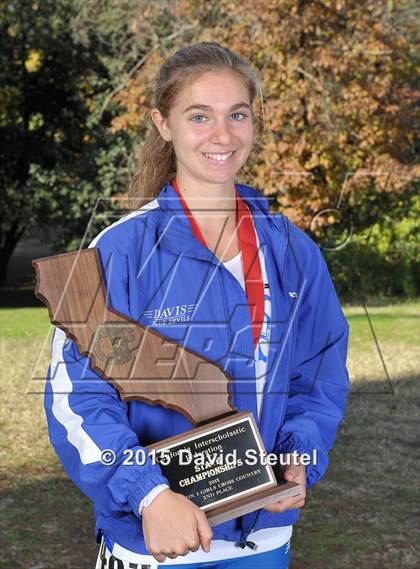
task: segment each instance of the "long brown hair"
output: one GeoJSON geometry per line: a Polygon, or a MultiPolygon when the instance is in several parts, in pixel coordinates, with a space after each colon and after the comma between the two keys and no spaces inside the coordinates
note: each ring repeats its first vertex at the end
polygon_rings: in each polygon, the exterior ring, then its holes
{"type": "MultiPolygon", "coordinates": [[[[248,88],[251,105],[260,87],[259,79],[249,63],[228,48],[223,46],[216,42],[203,42],[183,47],[165,60],[160,69],[155,83],[154,98],[154,106],[159,110],[163,117],[167,118],[172,104],[178,93],[187,85],[205,71],[219,71],[228,69],[238,74],[248,88]]],[[[164,184],[176,174],[176,157],[172,142],[168,142],[163,139],[153,121],[149,118],[151,127],[144,143],[137,154],[138,169],[130,181],[129,196],[133,198],[155,198],[164,184]]]]}

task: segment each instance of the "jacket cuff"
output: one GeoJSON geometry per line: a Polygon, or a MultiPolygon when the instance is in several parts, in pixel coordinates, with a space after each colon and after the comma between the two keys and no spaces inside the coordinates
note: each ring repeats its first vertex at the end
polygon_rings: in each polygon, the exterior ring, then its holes
{"type": "Polygon", "coordinates": [[[154,488],[159,485],[166,484],[169,488],[169,483],[168,479],[158,472],[155,472],[145,477],[141,480],[137,482],[128,498],[128,501],[131,509],[135,514],[136,516],[140,518],[139,506],[141,502],[150,491],[154,488]]]}
{"type": "Polygon", "coordinates": [[[283,454],[294,453],[305,459],[304,463],[306,467],[306,487],[308,488],[312,486],[320,480],[326,471],[329,461],[327,453],[318,447],[314,445],[312,441],[307,437],[302,437],[292,433],[285,433],[276,448],[276,452],[283,454]]]}
{"type": "Polygon", "coordinates": [[[148,507],[159,494],[164,490],[169,488],[170,487],[166,484],[160,484],[156,486],[141,500],[139,507],[139,511],[141,517],[142,514],[142,510],[144,507],[148,507]]]}

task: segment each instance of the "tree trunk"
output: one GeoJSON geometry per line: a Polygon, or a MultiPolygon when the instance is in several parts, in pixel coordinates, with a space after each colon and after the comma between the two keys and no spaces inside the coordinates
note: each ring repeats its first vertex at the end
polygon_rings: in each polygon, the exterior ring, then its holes
{"type": "Polygon", "coordinates": [[[6,281],[8,266],[12,255],[15,249],[17,244],[22,236],[25,230],[26,226],[20,227],[19,220],[14,220],[8,231],[6,231],[4,241],[1,245],[0,250],[0,285],[4,285],[6,281]]]}

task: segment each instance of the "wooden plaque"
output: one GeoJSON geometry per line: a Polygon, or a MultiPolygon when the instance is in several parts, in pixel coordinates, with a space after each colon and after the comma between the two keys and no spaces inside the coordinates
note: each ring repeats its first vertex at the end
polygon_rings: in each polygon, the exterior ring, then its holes
{"type": "Polygon", "coordinates": [[[99,254],[95,247],[77,252],[61,254],[32,261],[37,273],[35,295],[45,303],[48,308],[51,322],[65,332],[67,336],[75,341],[81,354],[90,357],[92,368],[106,380],[112,383],[119,392],[123,400],[143,400],[151,404],[160,404],[183,413],[194,425],[235,412],[228,389],[230,379],[220,366],[170,339],[107,306],[106,291],[103,282],[99,254]]]}

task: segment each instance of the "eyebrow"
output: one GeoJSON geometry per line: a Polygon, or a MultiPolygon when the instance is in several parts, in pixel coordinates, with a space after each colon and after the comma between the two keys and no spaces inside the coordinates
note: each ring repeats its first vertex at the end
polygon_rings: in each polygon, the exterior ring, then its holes
{"type": "MultiPolygon", "coordinates": [[[[184,109],[183,114],[193,109],[197,109],[206,110],[204,111],[212,110],[212,107],[207,105],[201,104],[193,104],[184,109]]],[[[230,111],[233,111],[239,108],[245,107],[249,109],[251,112],[251,107],[248,103],[244,102],[239,102],[241,103],[234,104],[230,109],[230,111]]]]}

